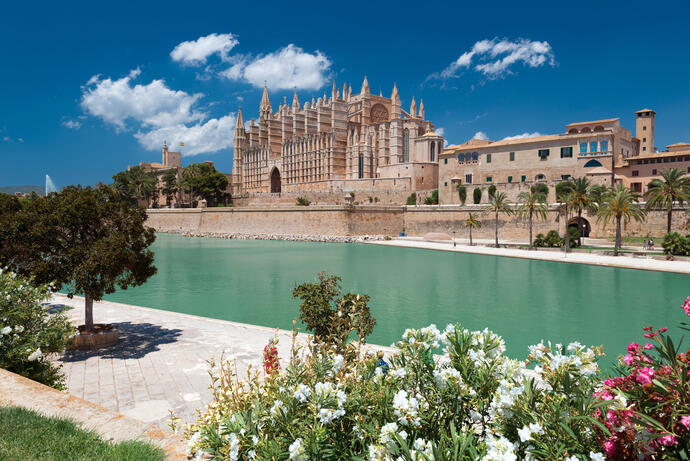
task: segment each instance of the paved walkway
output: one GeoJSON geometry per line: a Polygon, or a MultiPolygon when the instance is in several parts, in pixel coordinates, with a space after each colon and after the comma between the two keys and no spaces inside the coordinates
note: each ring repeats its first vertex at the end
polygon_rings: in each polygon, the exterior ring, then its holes
{"type": "MultiPolygon", "coordinates": [[[[226,358],[236,360],[239,377],[246,376],[247,366],[261,367],[263,348],[276,333],[273,329],[153,309],[102,301],[94,303],[94,319],[96,323],[113,323],[120,332],[120,340],[117,346],[97,351],[69,351],[57,360],[63,364],[69,393],[117,412],[162,428],[167,428],[171,409],[185,421],[191,421],[197,409],[209,403],[211,395],[208,361],[212,358],[218,360],[224,351],[226,358]]],[[[60,305],[75,306],[68,313],[75,323],[83,324],[83,298],[70,299],[58,293],[51,301],[58,310],[60,305]]],[[[277,332],[280,339],[279,354],[284,365],[291,346],[291,332],[282,330],[277,332]]],[[[300,333],[298,341],[305,343],[308,337],[300,333]]]]}
{"type": "Polygon", "coordinates": [[[458,244],[454,248],[451,242],[433,242],[416,239],[397,239],[386,241],[369,241],[364,243],[382,245],[459,252],[531,259],[615,267],[681,273],[690,274],[690,262],[684,261],[667,261],[641,257],[621,256],[616,257],[590,253],[574,252],[566,254],[562,251],[539,250],[533,251],[509,248],[497,248],[486,246],[473,246],[458,244]]]}

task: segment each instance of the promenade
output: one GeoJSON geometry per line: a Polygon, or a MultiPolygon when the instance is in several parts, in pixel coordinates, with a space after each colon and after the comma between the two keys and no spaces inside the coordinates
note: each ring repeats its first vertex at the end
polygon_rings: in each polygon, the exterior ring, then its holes
{"type": "Polygon", "coordinates": [[[407,238],[384,241],[367,241],[366,244],[393,246],[466,253],[540,260],[549,261],[635,269],[690,274],[690,261],[670,261],[653,259],[649,257],[635,257],[627,255],[622,255],[616,257],[593,253],[576,252],[566,253],[562,251],[550,250],[533,250],[509,248],[496,248],[488,245],[488,241],[482,240],[479,245],[470,246],[465,244],[457,243],[455,247],[451,241],[429,241],[419,238],[407,238]]]}

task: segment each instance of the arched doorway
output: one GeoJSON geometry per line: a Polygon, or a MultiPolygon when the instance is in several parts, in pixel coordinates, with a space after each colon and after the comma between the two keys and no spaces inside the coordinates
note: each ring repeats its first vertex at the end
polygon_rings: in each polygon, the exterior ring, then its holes
{"type": "Polygon", "coordinates": [[[271,183],[270,189],[271,193],[280,193],[281,191],[281,179],[279,170],[276,168],[274,168],[271,173],[270,178],[270,185],[271,183]]]}
{"type": "Polygon", "coordinates": [[[591,230],[591,226],[587,219],[580,217],[578,223],[578,217],[574,217],[569,220],[568,225],[569,228],[574,228],[579,230],[582,237],[589,237],[591,230]]]}

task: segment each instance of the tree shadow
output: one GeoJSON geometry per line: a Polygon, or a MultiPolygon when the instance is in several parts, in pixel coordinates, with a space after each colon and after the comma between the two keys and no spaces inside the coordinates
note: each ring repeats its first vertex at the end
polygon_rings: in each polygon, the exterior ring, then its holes
{"type": "Polygon", "coordinates": [[[74,307],[69,305],[58,303],[50,303],[46,302],[41,304],[46,310],[49,314],[53,314],[62,313],[74,309],[74,307]]]}
{"type": "Polygon", "coordinates": [[[119,331],[119,340],[117,344],[111,347],[95,350],[67,350],[60,360],[64,362],[73,362],[82,361],[92,357],[98,357],[106,359],[139,359],[144,357],[148,354],[159,350],[161,345],[176,342],[182,333],[182,329],[169,329],[150,323],[119,322],[111,324],[119,331]]]}

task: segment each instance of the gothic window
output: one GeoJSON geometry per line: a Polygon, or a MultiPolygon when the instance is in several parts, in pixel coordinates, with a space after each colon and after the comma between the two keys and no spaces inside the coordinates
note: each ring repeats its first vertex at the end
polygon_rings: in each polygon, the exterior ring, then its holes
{"type": "Polygon", "coordinates": [[[409,129],[405,128],[403,131],[403,162],[409,162],[409,129]]]}
{"type": "Polygon", "coordinates": [[[359,156],[359,162],[358,168],[359,166],[358,176],[360,179],[364,177],[364,157],[361,153],[359,156]]]}
{"type": "Polygon", "coordinates": [[[430,160],[432,163],[435,159],[435,143],[432,142],[430,145],[430,160]]]}

